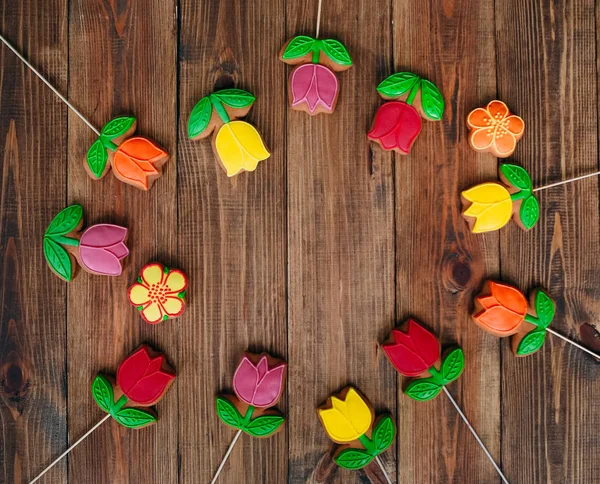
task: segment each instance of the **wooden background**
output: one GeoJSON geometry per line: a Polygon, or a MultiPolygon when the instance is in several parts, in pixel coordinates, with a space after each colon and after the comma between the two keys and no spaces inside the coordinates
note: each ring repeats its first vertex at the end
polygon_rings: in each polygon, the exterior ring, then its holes
{"type": "Polygon", "coordinates": [[[172,155],[163,177],[145,194],[110,177],[94,183],[82,169],[82,159],[95,135],[5,48],[0,48],[0,461],[1,483],[26,483],[104,415],[89,395],[90,380],[99,371],[114,372],[120,360],[143,341],[163,349],[178,371],[178,380],[158,406],[159,424],[137,432],[107,422],[44,478],[44,483],[208,483],[235,432],[218,421],[214,408],[214,394],[229,387],[238,358],[245,349],[269,351],[289,360],[289,377],[280,407],[289,418],[284,432],[264,441],[242,436],[223,472],[222,483],[383,482],[376,466],[354,474],[330,463],[331,446],[315,415],[315,406],[348,382],[359,386],[379,411],[390,410],[399,422],[396,445],[382,457],[389,473],[404,483],[495,483],[500,479],[446,398],[418,404],[401,394],[401,382],[376,345],[396,324],[412,314],[438,333],[444,345],[459,342],[467,357],[465,374],[449,388],[512,483],[591,483],[600,481],[600,363],[551,336],[538,355],[514,359],[508,343],[477,329],[467,314],[485,277],[501,278],[528,290],[538,285],[548,288],[559,308],[553,328],[599,351],[600,305],[600,223],[598,178],[541,192],[542,221],[528,234],[511,224],[498,233],[474,236],[460,217],[459,192],[477,182],[496,179],[497,159],[469,149],[465,121],[468,111],[498,96],[526,120],[527,130],[513,157],[540,185],[598,169],[598,8],[592,0],[324,0],[321,35],[340,39],[349,49],[356,66],[340,75],[341,93],[335,115],[312,118],[287,108],[286,82],[291,69],[276,58],[281,45],[295,34],[314,34],[318,1],[277,0],[0,0],[0,30],[98,127],[118,114],[136,114],[140,133],[162,144],[172,155]],[[129,226],[131,252],[122,278],[110,279],[81,273],[72,284],[63,283],[47,269],[42,252],[42,235],[54,214],[73,201],[83,204],[87,223],[114,222],[129,226]],[[256,171],[228,179],[214,159],[209,142],[191,142],[186,135],[187,118],[195,102],[214,89],[233,85],[252,91],[258,98],[247,119],[258,127],[273,154],[256,171]],[[442,90],[447,106],[442,123],[426,122],[410,156],[395,156],[366,141],[366,132],[381,101],[374,88],[385,76],[407,69],[431,79],[442,90]],[[143,264],[156,259],[191,275],[188,310],[180,319],[149,327],[126,302],[126,290],[143,264]]]}

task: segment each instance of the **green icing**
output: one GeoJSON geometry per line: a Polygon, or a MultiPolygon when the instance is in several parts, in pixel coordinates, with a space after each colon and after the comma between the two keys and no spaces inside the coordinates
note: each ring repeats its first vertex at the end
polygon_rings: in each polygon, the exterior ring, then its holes
{"type": "Polygon", "coordinates": [[[83,208],[79,205],[75,204],[67,207],[57,214],[52,221],[45,232],[45,236],[52,236],[65,235],[75,230],[81,221],[83,216],[83,208]]]}
{"type": "Polygon", "coordinates": [[[113,139],[124,135],[131,129],[135,122],[136,118],[132,116],[121,116],[113,119],[106,124],[102,129],[101,134],[101,138],[113,139]]]}
{"type": "Polygon", "coordinates": [[[111,384],[109,380],[103,375],[98,374],[95,378],[92,384],[92,395],[94,399],[101,409],[108,413],[109,413],[113,405],[114,399],[113,389],[111,384]]]}
{"type": "Polygon", "coordinates": [[[188,137],[193,138],[203,133],[209,125],[212,114],[212,105],[209,97],[203,97],[194,107],[190,115],[188,122],[188,137]]]}
{"type": "Polygon", "coordinates": [[[349,448],[344,450],[337,455],[334,460],[335,460],[336,464],[343,468],[351,470],[357,470],[363,468],[369,464],[374,458],[372,455],[365,451],[360,449],[349,448]]]}
{"type": "Polygon", "coordinates": [[[296,36],[288,43],[281,57],[284,60],[289,60],[299,58],[304,56],[310,53],[313,49],[316,40],[311,37],[307,36],[296,36]]]}
{"type": "Polygon", "coordinates": [[[239,429],[242,424],[243,418],[234,405],[227,399],[218,395],[216,399],[216,404],[217,414],[222,421],[228,425],[239,429]]]}
{"type": "Polygon", "coordinates": [[[456,347],[446,356],[442,364],[442,375],[444,379],[444,384],[450,383],[455,380],[460,376],[463,371],[465,363],[464,354],[460,347],[456,347]]]}
{"type": "Polygon", "coordinates": [[[242,429],[247,433],[256,437],[267,437],[277,431],[284,421],[284,417],[280,415],[263,415],[252,420],[242,429]]]}
{"type": "Polygon", "coordinates": [[[521,341],[518,346],[516,353],[521,356],[525,356],[533,353],[537,351],[542,347],[545,340],[546,330],[542,328],[537,328],[527,334],[521,341]]]}
{"type": "Polygon", "coordinates": [[[391,446],[394,440],[396,432],[395,426],[393,420],[389,414],[387,414],[380,418],[375,427],[372,435],[375,448],[375,453],[378,454],[384,451],[391,446]]]}
{"type": "Polygon", "coordinates": [[[137,408],[123,408],[112,415],[115,420],[120,424],[128,428],[135,429],[152,423],[157,420],[153,414],[145,410],[137,408]]]}
{"type": "Polygon", "coordinates": [[[70,257],[66,250],[52,239],[49,237],[44,237],[43,247],[44,251],[44,255],[48,264],[55,273],[63,279],[69,282],[73,279],[73,265],[70,257]]]}

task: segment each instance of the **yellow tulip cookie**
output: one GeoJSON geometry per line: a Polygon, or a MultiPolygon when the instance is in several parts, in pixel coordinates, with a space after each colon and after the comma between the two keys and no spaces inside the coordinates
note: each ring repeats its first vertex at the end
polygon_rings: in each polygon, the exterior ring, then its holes
{"type": "Polygon", "coordinates": [[[511,218],[524,230],[530,230],[538,222],[540,214],[539,204],[533,193],[532,181],[526,170],[519,166],[511,164],[501,164],[499,170],[500,179],[502,183],[489,182],[478,185],[462,192],[461,196],[463,205],[463,216],[467,221],[472,233],[482,233],[497,230],[506,225],[511,218]]]}
{"type": "Polygon", "coordinates": [[[341,445],[335,450],[334,461],[341,467],[353,470],[358,470],[368,465],[373,459],[391,446],[395,438],[396,431],[394,421],[388,413],[379,417],[374,424],[375,416],[373,408],[367,399],[354,388],[349,385],[336,395],[331,395],[323,405],[318,408],[317,412],[323,426],[330,439],[341,445]]]}
{"type": "Polygon", "coordinates": [[[225,89],[213,93],[201,99],[192,110],[188,123],[188,135],[190,139],[204,139],[214,132],[212,144],[215,154],[229,177],[235,176],[243,171],[254,171],[259,162],[269,158],[270,154],[256,128],[247,122],[238,120],[236,118],[244,117],[249,111],[256,98],[251,93],[238,89],[225,89]]]}

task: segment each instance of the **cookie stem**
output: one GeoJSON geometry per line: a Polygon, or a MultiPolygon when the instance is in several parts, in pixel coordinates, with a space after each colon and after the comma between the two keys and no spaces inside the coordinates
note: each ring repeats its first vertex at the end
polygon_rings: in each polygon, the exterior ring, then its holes
{"type": "Polygon", "coordinates": [[[79,240],[68,237],[61,235],[58,235],[50,237],[56,242],[62,245],[77,247],[79,246],[79,240]]]}
{"type": "Polygon", "coordinates": [[[406,101],[407,104],[412,106],[412,104],[417,95],[420,88],[421,80],[419,79],[415,84],[410,93],[406,101]]]}
{"type": "Polygon", "coordinates": [[[361,443],[367,452],[372,455],[376,455],[375,449],[371,440],[364,434],[357,439],[361,442],[361,443]]]}
{"type": "Polygon", "coordinates": [[[227,112],[222,103],[216,96],[210,95],[210,99],[213,106],[215,110],[223,122],[226,124],[230,122],[230,118],[227,112]]]}

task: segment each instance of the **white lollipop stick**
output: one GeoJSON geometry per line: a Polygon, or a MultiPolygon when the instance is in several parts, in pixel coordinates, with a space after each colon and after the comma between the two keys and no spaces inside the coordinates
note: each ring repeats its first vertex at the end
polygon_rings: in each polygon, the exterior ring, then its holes
{"type": "Polygon", "coordinates": [[[588,349],[581,345],[562,335],[553,330],[548,327],[548,328],[545,329],[552,334],[560,338],[574,346],[585,352],[598,359],[600,359],[600,355],[597,354],[588,349]]]}
{"type": "Polygon", "coordinates": [[[211,482],[211,484],[214,484],[217,480],[226,462],[234,447],[242,432],[241,428],[236,434],[233,439],[228,449],[211,482]]]}

